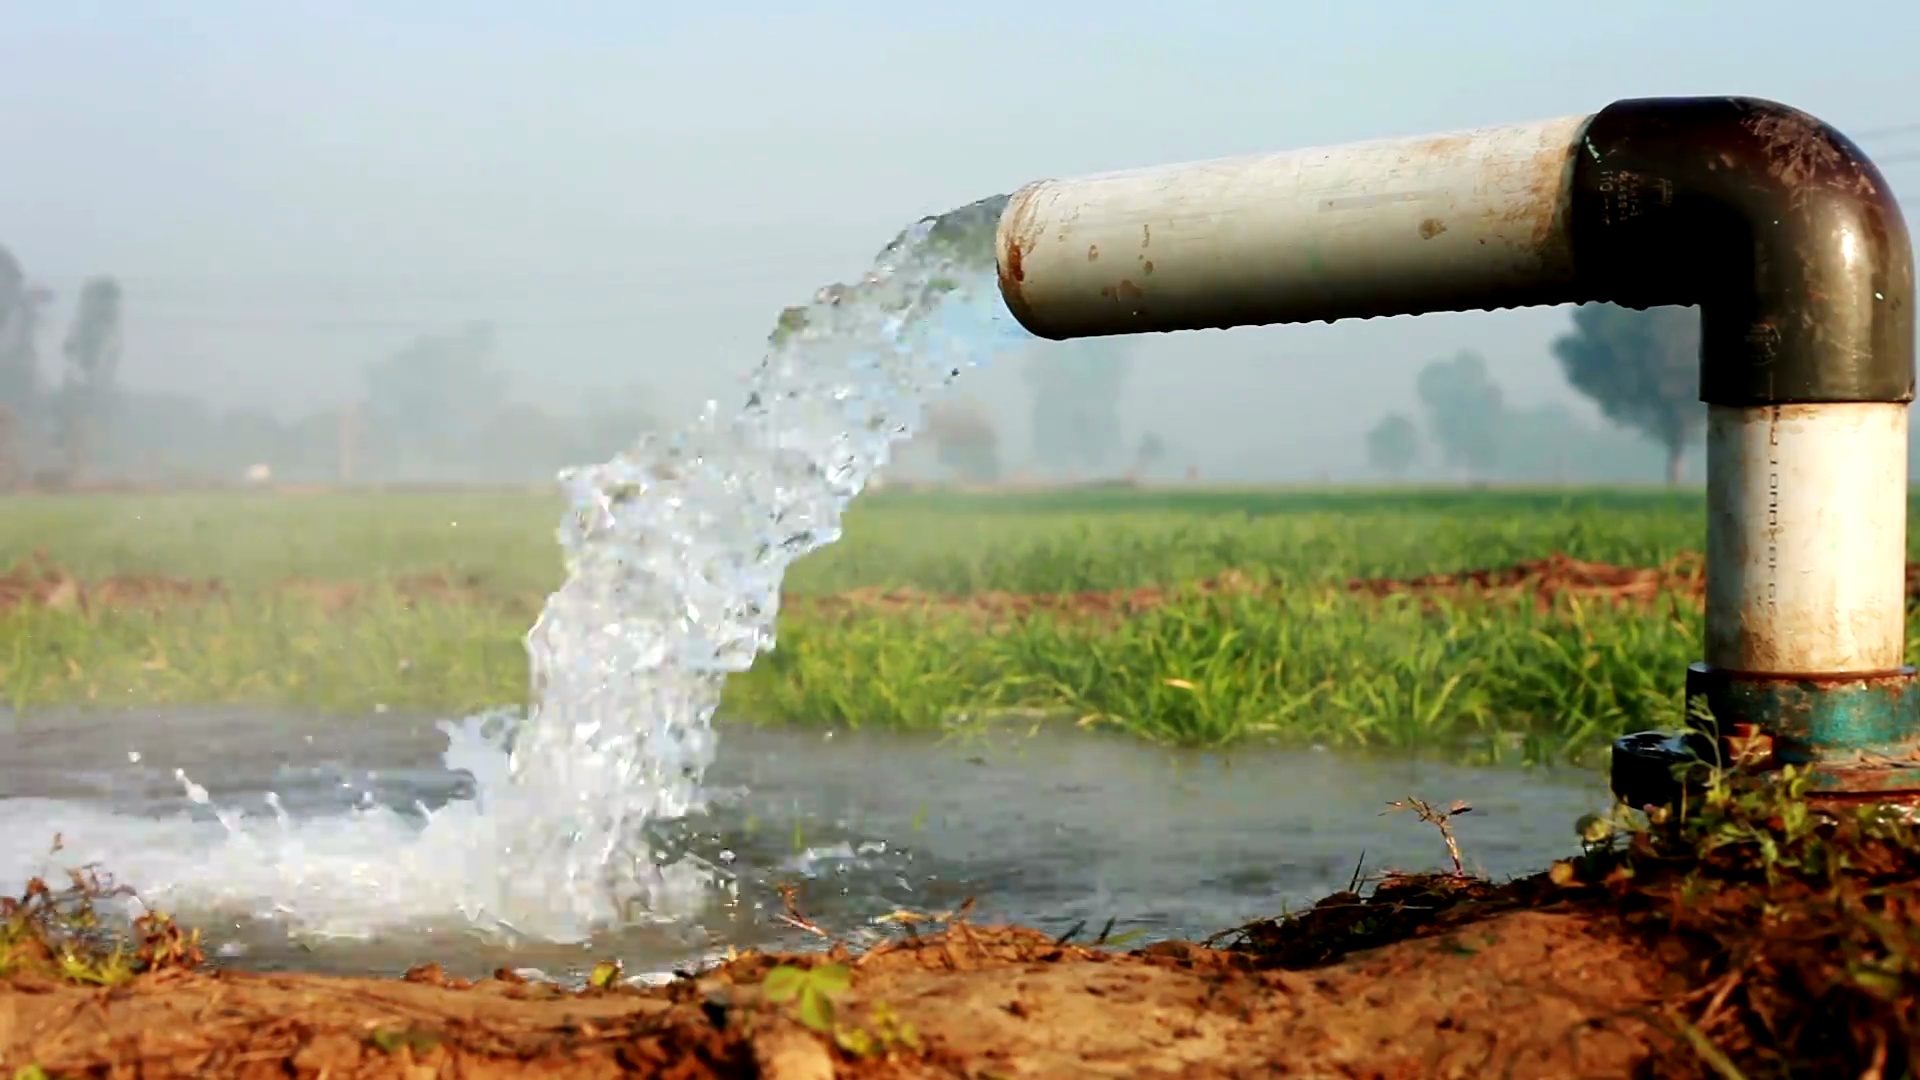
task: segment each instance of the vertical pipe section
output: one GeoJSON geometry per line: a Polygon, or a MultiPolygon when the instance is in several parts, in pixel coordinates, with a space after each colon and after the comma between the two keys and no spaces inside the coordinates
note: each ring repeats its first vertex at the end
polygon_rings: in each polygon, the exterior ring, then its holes
{"type": "Polygon", "coordinates": [[[1857,402],[1750,407],[1710,406],[1707,430],[1708,513],[1706,665],[1756,674],[1892,672],[1904,662],[1908,409],[1904,403],[1857,402]]]}
{"type": "MultiPolygon", "coordinates": [[[[1583,135],[1572,187],[1571,231],[1583,298],[1641,306],[1691,302],[1702,309],[1701,399],[1709,404],[1707,601],[1704,658],[1687,671],[1687,699],[1706,704],[1721,751],[1779,763],[1815,766],[1815,786],[1840,797],[1920,793],[1920,682],[1904,661],[1907,405],[1914,397],[1914,287],[1911,245],[1899,206],[1871,161],[1846,136],[1801,111],[1753,98],[1691,98],[1618,101],[1594,115],[1583,135]]],[[[1616,779],[1639,768],[1631,738],[1615,748],[1616,779]]]]}

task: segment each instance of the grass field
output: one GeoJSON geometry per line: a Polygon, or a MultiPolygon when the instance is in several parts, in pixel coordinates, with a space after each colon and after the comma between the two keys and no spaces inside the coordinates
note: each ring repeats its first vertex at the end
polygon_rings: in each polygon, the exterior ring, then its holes
{"type": "MultiPolygon", "coordinates": [[[[731,720],[937,728],[966,716],[1049,713],[1171,742],[1214,746],[1254,738],[1542,759],[1584,755],[1616,732],[1676,722],[1683,666],[1698,657],[1699,613],[1684,602],[1631,611],[1602,603],[1544,612],[1525,605],[1464,603],[1437,610],[1412,599],[1362,599],[1330,587],[1355,577],[1396,577],[1509,563],[1558,551],[1617,564],[1654,565],[1702,543],[1700,496],[1659,492],[1166,492],[1117,490],[1015,495],[873,495],[854,508],[844,541],[795,567],[778,650],[731,685],[725,713],[731,720]],[[814,613],[803,598],[878,586],[946,593],[1086,591],[1187,583],[1231,569],[1277,582],[1279,592],[1186,596],[1117,622],[1043,614],[991,627],[951,611],[814,613]]],[[[0,615],[0,689],[15,707],[252,702],[334,710],[462,711],[526,700],[523,635],[540,597],[558,581],[557,499],[477,493],[56,497],[0,502],[0,565],[42,551],[83,581],[136,573],[222,580],[230,598],[84,610],[18,604],[0,615]],[[482,597],[404,602],[379,587],[422,572],[471,579],[482,597]],[[340,612],[286,581],[372,584],[372,596],[340,612]]]]}

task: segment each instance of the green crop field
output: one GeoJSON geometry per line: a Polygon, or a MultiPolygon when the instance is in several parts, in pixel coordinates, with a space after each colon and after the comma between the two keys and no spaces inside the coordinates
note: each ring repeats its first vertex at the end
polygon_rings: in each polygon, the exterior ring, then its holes
{"type": "MultiPolygon", "coordinates": [[[[1698,658],[1699,611],[1685,600],[1633,610],[1599,602],[1544,611],[1531,605],[1359,598],[1336,587],[1341,581],[1503,565],[1556,552],[1619,564],[1657,565],[1702,543],[1700,495],[1654,491],[1143,491],[1115,489],[1057,493],[954,495],[876,493],[849,514],[844,540],[794,567],[777,650],[729,686],[727,720],[937,729],[1013,716],[1057,717],[1164,741],[1207,746],[1262,739],[1541,760],[1585,756],[1616,732],[1677,722],[1683,666],[1698,658]],[[988,624],[953,606],[907,611],[809,605],[806,598],[878,586],[956,595],[1110,590],[1152,585],[1175,587],[1169,602],[1119,620],[1050,613],[988,624]],[[1231,569],[1274,587],[1209,595],[1177,588],[1231,569]]],[[[558,499],[522,493],[17,497],[0,502],[0,565],[40,552],[84,583],[128,574],[221,580],[226,597],[120,604],[9,604],[0,617],[0,689],[15,708],[245,702],[318,709],[459,712],[528,699],[523,636],[544,592],[559,582],[558,499]],[[425,573],[470,583],[460,596],[401,595],[395,584],[425,573]],[[361,587],[344,607],[292,582],[361,587]]]]}

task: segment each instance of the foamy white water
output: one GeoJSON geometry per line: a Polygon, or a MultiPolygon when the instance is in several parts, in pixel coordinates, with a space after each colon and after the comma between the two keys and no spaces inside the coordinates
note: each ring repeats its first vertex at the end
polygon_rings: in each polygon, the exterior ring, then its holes
{"type": "MultiPolygon", "coordinates": [[[[528,635],[533,698],[523,717],[478,717],[448,725],[447,765],[475,777],[475,797],[409,816],[372,804],[345,816],[250,818],[220,810],[213,821],[138,819],[64,803],[12,808],[61,833],[65,848],[46,855],[15,847],[16,875],[99,861],[155,907],[279,920],[298,933],[361,937],[400,925],[448,924],[557,942],[578,941],[610,926],[687,917],[710,898],[725,876],[691,858],[661,866],[643,840],[643,826],[693,810],[714,751],[713,717],[725,679],[774,646],[781,580],[794,559],[839,539],[842,512],[920,422],[926,400],[966,369],[1027,337],[1002,306],[991,275],[991,236],[1003,196],[921,223],[889,244],[860,283],[823,289],[809,306],[787,312],[739,410],[726,414],[713,404],[676,436],[645,439],[608,462],[562,474],[571,505],[559,529],[568,575],[528,635]]],[[[207,805],[206,792],[182,774],[183,792],[207,805]]]]}

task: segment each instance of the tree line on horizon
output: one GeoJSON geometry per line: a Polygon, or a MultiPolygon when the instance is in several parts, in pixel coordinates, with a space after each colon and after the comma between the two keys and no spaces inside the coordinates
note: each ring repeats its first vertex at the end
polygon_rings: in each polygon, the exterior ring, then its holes
{"type": "Polygon", "coordinates": [[[603,460],[658,426],[643,389],[595,392],[576,411],[562,413],[513,400],[510,374],[498,360],[493,326],[478,321],[446,331],[419,334],[392,353],[364,366],[361,391],[352,401],[284,421],[266,409],[219,409],[189,394],[121,385],[124,289],[114,276],[95,276],[82,283],[68,331],[61,343],[62,370],[57,380],[44,377],[40,349],[53,292],[33,282],[13,252],[0,245],[0,491],[27,486],[56,489],[107,477],[144,484],[234,482],[265,466],[266,476],[307,482],[348,481],[547,481],[566,465],[603,460]]]}

